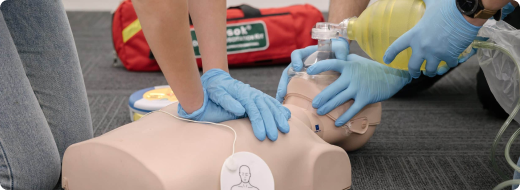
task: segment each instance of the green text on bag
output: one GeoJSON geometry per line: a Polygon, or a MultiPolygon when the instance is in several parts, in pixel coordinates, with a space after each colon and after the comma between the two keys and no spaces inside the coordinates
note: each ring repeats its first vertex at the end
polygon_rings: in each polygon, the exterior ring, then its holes
{"type": "MultiPolygon", "coordinates": [[[[269,45],[267,30],[263,21],[254,21],[254,22],[231,24],[228,24],[226,32],[227,36],[227,53],[229,54],[259,51],[267,49],[269,45]]],[[[194,29],[191,29],[192,44],[194,48],[195,54],[197,58],[200,57],[200,53],[198,43],[194,29]]]]}

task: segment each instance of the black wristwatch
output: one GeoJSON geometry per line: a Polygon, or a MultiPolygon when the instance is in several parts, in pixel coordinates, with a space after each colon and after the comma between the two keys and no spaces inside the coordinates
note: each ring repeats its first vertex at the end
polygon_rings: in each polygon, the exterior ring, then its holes
{"type": "Polygon", "coordinates": [[[475,18],[488,19],[492,17],[497,21],[501,19],[502,14],[500,9],[496,11],[486,9],[483,5],[481,0],[456,0],[456,4],[458,9],[462,14],[472,18],[475,18]]]}

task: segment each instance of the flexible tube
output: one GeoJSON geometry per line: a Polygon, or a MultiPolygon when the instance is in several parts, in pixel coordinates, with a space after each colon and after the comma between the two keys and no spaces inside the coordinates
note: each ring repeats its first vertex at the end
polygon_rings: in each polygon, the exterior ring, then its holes
{"type": "Polygon", "coordinates": [[[519,136],[520,132],[520,127],[512,136],[506,145],[505,155],[506,159],[510,166],[514,168],[516,171],[520,172],[520,167],[517,166],[511,159],[510,154],[510,150],[511,146],[515,139],[519,136]]]}
{"type": "Polygon", "coordinates": [[[520,184],[520,180],[510,180],[503,182],[496,186],[493,190],[500,190],[509,186],[516,185],[516,184],[520,184]]]}
{"type": "MultiPolygon", "coordinates": [[[[501,137],[514,118],[518,112],[520,108],[520,98],[515,107],[509,116],[500,129],[494,141],[491,151],[491,161],[494,169],[502,178],[507,179],[507,177],[500,171],[496,162],[495,157],[496,147],[497,147],[501,137]]],[[[518,61],[513,57],[509,51],[499,45],[491,42],[487,42],[475,40],[472,44],[474,48],[478,48],[493,49],[498,50],[505,54],[509,57],[514,61],[520,76],[520,67],[518,61]]],[[[510,148],[515,139],[520,135],[520,129],[518,129],[512,136],[509,140],[506,145],[505,152],[505,156],[507,161],[509,165],[515,169],[516,171],[520,172],[520,168],[511,160],[510,155],[510,148]]],[[[501,189],[505,187],[517,184],[520,184],[520,180],[508,180],[498,185],[493,189],[501,189]]]]}

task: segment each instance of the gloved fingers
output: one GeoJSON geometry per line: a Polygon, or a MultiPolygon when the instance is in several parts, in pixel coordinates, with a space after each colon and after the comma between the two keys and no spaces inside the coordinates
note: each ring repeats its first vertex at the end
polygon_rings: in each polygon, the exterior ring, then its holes
{"type": "Polygon", "coordinates": [[[433,56],[430,57],[426,59],[426,63],[424,75],[429,76],[427,77],[432,77],[436,76],[438,65],[440,64],[440,60],[436,58],[433,56]]]}
{"type": "MultiPolygon", "coordinates": [[[[349,76],[343,77],[340,76],[341,80],[337,80],[328,86],[313,99],[312,104],[314,108],[319,108],[333,97],[345,89],[349,86],[350,80],[344,79],[349,77],[349,76]]],[[[343,72],[344,68],[348,66],[349,62],[335,59],[330,59],[328,60],[324,60],[318,62],[307,69],[307,73],[310,75],[319,74],[319,73],[331,70],[338,72],[343,72]]]]}
{"type": "Polygon", "coordinates": [[[443,75],[448,72],[450,68],[445,64],[443,65],[441,65],[438,69],[437,71],[437,75],[443,75]]]}
{"type": "Polygon", "coordinates": [[[262,117],[266,133],[268,138],[273,141],[277,140],[278,136],[278,132],[275,120],[274,119],[273,114],[268,106],[264,100],[263,97],[259,96],[254,98],[254,102],[255,102],[257,106],[261,116],[262,117]]]}
{"type": "Polygon", "coordinates": [[[458,58],[450,58],[446,60],[444,60],[450,68],[456,67],[457,66],[459,62],[458,63],[458,58]]]}
{"type": "Polygon", "coordinates": [[[349,45],[348,41],[345,38],[341,37],[340,38],[332,40],[332,46],[331,48],[334,53],[335,51],[335,55],[336,59],[345,60],[347,59],[347,55],[349,55],[350,48],[349,45]]]}
{"type": "Polygon", "coordinates": [[[343,77],[341,75],[340,78],[339,78],[328,86],[314,98],[312,102],[312,106],[315,108],[321,108],[323,105],[343,91],[348,88],[350,84],[350,80],[343,79],[343,78],[347,78],[348,76],[343,77]]]}
{"type": "Polygon", "coordinates": [[[209,99],[226,110],[227,111],[233,114],[238,117],[242,117],[245,113],[245,109],[240,102],[239,102],[234,98],[226,91],[224,89],[218,88],[208,88],[207,91],[209,95],[209,99]]]}
{"type": "Polygon", "coordinates": [[[294,70],[300,72],[303,67],[303,59],[307,57],[316,51],[317,51],[317,47],[316,45],[314,46],[309,46],[303,49],[298,49],[292,52],[291,55],[291,63],[294,70]]]}
{"type": "Polygon", "coordinates": [[[290,110],[286,107],[284,106],[276,100],[273,98],[267,95],[266,95],[271,102],[278,107],[278,108],[282,113],[285,118],[289,119],[291,118],[291,114],[290,110]]]}
{"type": "Polygon", "coordinates": [[[319,115],[324,115],[328,113],[337,107],[341,105],[349,100],[353,99],[355,97],[356,93],[358,90],[353,88],[349,88],[341,92],[327,102],[322,106],[318,108],[317,113],[319,115]]]}
{"type": "Polygon", "coordinates": [[[363,109],[366,104],[361,102],[362,101],[355,101],[351,107],[335,121],[335,125],[338,127],[342,126],[353,118],[357,113],[363,109]]]}
{"type": "Polygon", "coordinates": [[[288,133],[290,128],[288,121],[289,118],[286,118],[284,113],[281,113],[285,111],[286,110],[280,110],[279,107],[274,104],[273,103],[269,98],[270,97],[265,97],[265,102],[270,109],[274,117],[274,119],[276,122],[278,130],[279,130],[283,133],[288,133]]]}
{"type": "Polygon", "coordinates": [[[284,99],[287,92],[287,87],[289,82],[288,69],[292,66],[291,63],[288,67],[283,70],[282,75],[279,82],[276,95],[276,100],[277,100],[281,103],[282,103],[284,99]]]}
{"type": "Polygon", "coordinates": [[[311,75],[315,75],[326,71],[330,71],[330,70],[342,73],[343,72],[343,68],[349,64],[349,62],[341,60],[335,59],[329,59],[325,60],[319,61],[308,68],[307,69],[307,74],[311,75]]]}
{"type": "Polygon", "coordinates": [[[246,110],[246,112],[251,122],[254,134],[258,140],[259,139],[261,141],[265,140],[266,135],[266,131],[262,117],[261,113],[260,113],[259,109],[254,101],[248,98],[247,102],[245,102],[244,106],[246,110]]]}
{"type": "Polygon", "coordinates": [[[386,64],[390,64],[395,58],[398,54],[409,47],[410,47],[410,43],[415,31],[413,27],[412,29],[407,32],[401,36],[390,45],[386,51],[384,56],[383,59],[386,64]]]}
{"type": "Polygon", "coordinates": [[[464,63],[465,62],[475,54],[476,54],[477,50],[474,48],[472,48],[471,52],[462,57],[458,59],[458,60],[459,65],[460,63],[464,63]]]}
{"type": "Polygon", "coordinates": [[[424,61],[424,60],[421,54],[414,52],[413,52],[409,61],[408,66],[409,71],[410,75],[414,78],[418,78],[421,74],[421,73],[420,69],[424,61]]]}
{"type": "Polygon", "coordinates": [[[350,54],[348,55],[347,56],[346,61],[363,61],[368,60],[373,61],[369,59],[358,55],[356,54],[350,54]]]}

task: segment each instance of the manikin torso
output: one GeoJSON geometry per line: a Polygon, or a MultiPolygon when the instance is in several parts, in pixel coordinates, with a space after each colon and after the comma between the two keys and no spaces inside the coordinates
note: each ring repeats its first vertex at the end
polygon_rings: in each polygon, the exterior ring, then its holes
{"type": "MultiPolygon", "coordinates": [[[[164,113],[155,112],[137,121],[123,126],[98,137],[70,146],[65,153],[63,163],[62,185],[67,190],[115,189],[134,190],[150,189],[159,190],[220,189],[220,174],[224,161],[231,155],[234,133],[225,127],[181,121],[164,113]]],[[[237,132],[236,152],[250,152],[257,155],[270,167],[275,183],[275,189],[284,190],[339,189],[337,190],[349,189],[351,185],[351,166],[346,150],[353,150],[362,146],[371,136],[380,120],[381,112],[381,103],[369,105],[353,118],[350,127],[335,127],[334,122],[353,102],[347,102],[326,116],[317,116],[310,102],[324,87],[300,78],[291,79],[284,105],[291,110],[292,117],[289,121],[290,132],[286,134],[279,133],[278,141],[259,141],[255,138],[248,118],[223,122],[237,132]],[[345,149],[330,144],[337,144],[345,149]],[[315,130],[318,124],[320,130],[315,130]]],[[[255,185],[248,182],[247,176],[240,177],[242,181],[232,189],[256,189],[255,185]]],[[[173,104],[161,110],[174,114],[177,113],[177,104],[173,104]]]]}

